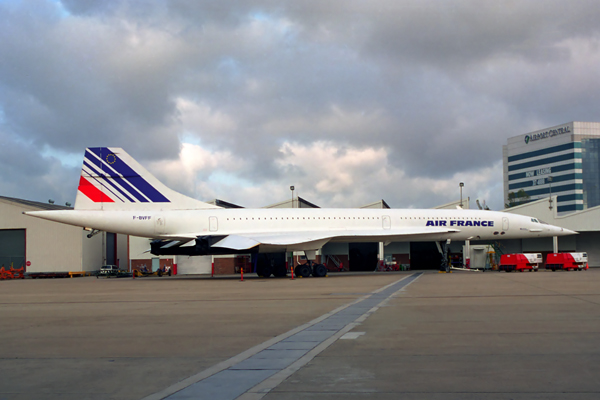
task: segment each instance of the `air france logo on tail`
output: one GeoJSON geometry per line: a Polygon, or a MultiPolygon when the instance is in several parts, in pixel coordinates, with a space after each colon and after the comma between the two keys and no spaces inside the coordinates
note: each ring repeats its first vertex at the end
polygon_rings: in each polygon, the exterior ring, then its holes
{"type": "Polygon", "coordinates": [[[426,226],[456,226],[460,227],[461,226],[473,226],[494,227],[494,221],[490,221],[468,220],[429,220],[426,222],[426,226]]]}
{"type": "Polygon", "coordinates": [[[107,203],[120,202],[138,203],[171,202],[119,157],[108,148],[99,147],[86,149],[78,190],[94,202],[103,202],[107,203]]]}

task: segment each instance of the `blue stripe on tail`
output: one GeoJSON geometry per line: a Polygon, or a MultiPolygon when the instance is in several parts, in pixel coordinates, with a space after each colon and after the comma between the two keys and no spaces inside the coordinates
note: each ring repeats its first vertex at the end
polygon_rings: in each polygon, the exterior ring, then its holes
{"type": "Polygon", "coordinates": [[[147,202],[146,197],[152,202],[171,202],[157,190],[115,154],[107,148],[101,147],[96,148],[88,148],[87,150],[96,155],[100,160],[86,155],[85,159],[89,162],[95,165],[102,171],[114,179],[129,192],[129,194],[137,199],[141,202],[147,202]],[[140,196],[141,192],[146,198],[140,196]]]}

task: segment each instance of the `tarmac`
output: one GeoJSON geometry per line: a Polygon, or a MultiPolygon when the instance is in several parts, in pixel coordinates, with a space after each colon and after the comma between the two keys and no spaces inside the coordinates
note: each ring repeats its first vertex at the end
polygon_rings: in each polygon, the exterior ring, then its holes
{"type": "Polygon", "coordinates": [[[218,278],[178,277],[41,279],[0,281],[0,400],[143,399],[257,399],[600,399],[600,269],[580,272],[457,272],[442,275],[434,271],[393,273],[333,274],[329,278],[261,279],[246,273],[244,283],[238,277],[218,278]]]}

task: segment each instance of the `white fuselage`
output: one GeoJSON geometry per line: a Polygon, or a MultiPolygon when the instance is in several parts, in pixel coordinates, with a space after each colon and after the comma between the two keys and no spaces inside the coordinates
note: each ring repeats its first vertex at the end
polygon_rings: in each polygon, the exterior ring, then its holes
{"type": "MultiPolygon", "coordinates": [[[[196,210],[136,211],[81,211],[75,210],[30,212],[35,216],[73,225],[137,236],[160,239],[180,238],[213,235],[231,235],[249,233],[288,233],[310,231],[356,232],[361,231],[377,232],[378,241],[385,241],[385,233],[389,232],[393,241],[432,240],[444,240],[448,238],[455,240],[481,240],[561,236],[576,233],[569,230],[539,222],[534,218],[500,212],[475,210],[413,209],[202,209],[196,210]],[[400,228],[449,227],[453,232],[397,236],[400,228]]],[[[370,236],[363,236],[355,241],[375,241],[370,236]]],[[[331,239],[331,241],[346,241],[345,237],[331,239]]]]}
{"type": "Polygon", "coordinates": [[[191,198],[168,188],[136,161],[123,148],[109,147],[90,147],[85,150],[74,210],[44,211],[27,212],[28,215],[91,229],[157,239],[151,243],[153,255],[174,254],[201,255],[214,254],[234,254],[246,251],[259,252],[302,251],[314,252],[329,242],[389,242],[463,240],[486,240],[562,236],[576,233],[562,228],[540,223],[537,219],[518,215],[481,210],[387,209],[226,209],[191,198]]]}

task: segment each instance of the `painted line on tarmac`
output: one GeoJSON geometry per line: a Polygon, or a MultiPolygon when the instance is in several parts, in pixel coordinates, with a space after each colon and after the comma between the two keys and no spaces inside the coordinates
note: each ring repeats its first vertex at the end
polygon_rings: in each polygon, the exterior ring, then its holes
{"type": "Polygon", "coordinates": [[[197,399],[228,400],[233,399],[254,400],[262,398],[271,390],[348,332],[357,326],[380,307],[389,301],[391,297],[420,277],[423,273],[415,273],[374,291],[296,328],[256,346],[181,381],[161,391],[146,397],[141,400],[178,400],[197,399]]]}
{"type": "MultiPolygon", "coordinates": [[[[362,301],[373,296],[378,301],[377,305],[371,308],[335,334],[331,337],[323,342],[292,365],[267,379],[249,390],[238,398],[238,400],[260,400],[273,389],[309,362],[315,357],[351,330],[358,326],[381,307],[388,303],[389,300],[421,276],[424,273],[420,272],[411,275],[398,281],[392,283],[378,290],[374,291],[374,295],[366,296],[362,301]]],[[[356,301],[353,305],[358,305],[356,301]]]]}

